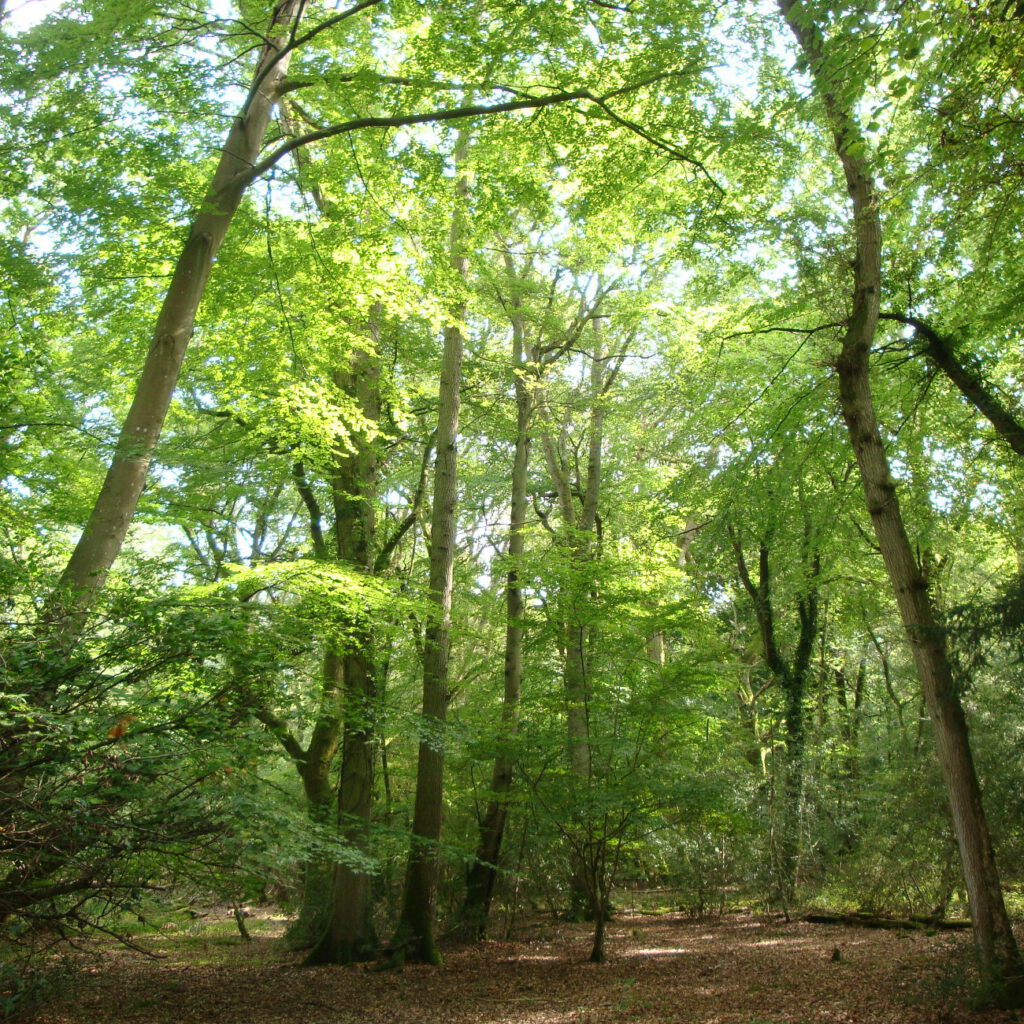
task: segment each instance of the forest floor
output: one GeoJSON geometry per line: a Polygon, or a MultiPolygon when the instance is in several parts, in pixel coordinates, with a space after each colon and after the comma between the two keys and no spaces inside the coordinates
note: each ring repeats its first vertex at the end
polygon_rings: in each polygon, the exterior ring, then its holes
{"type": "Polygon", "coordinates": [[[681,916],[621,915],[609,926],[606,964],[589,964],[590,926],[538,920],[520,928],[519,940],[447,947],[442,967],[412,966],[376,973],[361,967],[300,967],[301,956],[282,949],[283,919],[261,918],[259,909],[249,922],[254,941],[242,942],[231,919],[172,926],[138,939],[162,959],[148,959],[128,949],[102,945],[80,957],[69,993],[32,1017],[36,1024],[415,1024],[839,1024],[1005,1024],[1024,1018],[1011,1012],[972,1011],[966,1007],[970,957],[969,937],[963,934],[885,931],[738,915],[704,922],[681,916]]]}

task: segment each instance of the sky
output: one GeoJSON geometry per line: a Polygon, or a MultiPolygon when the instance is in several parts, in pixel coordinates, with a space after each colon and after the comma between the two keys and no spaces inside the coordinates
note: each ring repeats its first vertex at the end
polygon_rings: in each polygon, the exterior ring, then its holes
{"type": "Polygon", "coordinates": [[[5,3],[0,0],[0,10],[4,11],[7,30],[13,33],[22,32],[43,20],[47,16],[59,8],[61,0],[9,0],[5,3]]]}

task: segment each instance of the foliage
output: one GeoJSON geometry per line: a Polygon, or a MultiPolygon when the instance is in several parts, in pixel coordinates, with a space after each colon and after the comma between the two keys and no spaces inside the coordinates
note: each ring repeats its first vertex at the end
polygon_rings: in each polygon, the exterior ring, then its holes
{"type": "MultiPolygon", "coordinates": [[[[430,612],[427,521],[443,330],[458,325],[465,336],[448,723],[426,737],[447,755],[441,913],[454,919],[499,754],[513,765],[508,831],[497,883],[508,908],[567,909],[580,863],[606,899],[615,882],[667,886],[694,915],[778,903],[781,846],[790,842],[797,901],[925,913],[958,905],[962,887],[911,658],[872,532],[837,401],[835,366],[848,307],[852,225],[818,94],[772,5],[567,2],[369,3],[350,12],[310,2],[265,155],[296,134],[321,133],[268,167],[248,189],[215,264],[128,542],[81,639],[68,649],[47,640],[50,595],[102,482],[184,231],[202,198],[251,67],[269,4],[74,1],[37,20],[0,8],[0,227],[0,666],[0,910],[11,941],[104,928],[151,889],[257,897],[271,880],[294,892],[305,865],[336,863],[373,877],[377,926],[394,921],[414,795],[423,639],[430,612]],[[376,765],[367,843],[354,846],[331,814],[309,816],[299,781],[315,737],[346,725],[370,727],[376,765]],[[510,481],[521,395],[527,395],[531,449],[522,555],[509,555],[510,481]],[[514,711],[502,701],[508,581],[522,589],[523,683],[514,711]],[[357,653],[373,664],[375,693],[364,707],[325,686],[325,659],[357,653]],[[436,112],[563,91],[581,95],[543,109],[438,121],[436,112]],[[369,559],[347,562],[343,534],[361,500],[373,510],[369,559]],[[465,176],[465,279],[450,265],[455,171],[465,176]],[[332,134],[320,129],[389,116],[410,122],[332,134]],[[794,702],[791,675],[803,642],[806,672],[794,702]],[[469,153],[454,166],[460,130],[469,153]]],[[[1021,415],[1021,18],[1012,5],[872,2],[843,6],[803,0],[793,17],[829,45],[814,80],[831,86],[859,125],[855,153],[874,167],[885,247],[881,309],[932,323],[979,382],[1021,415]]],[[[901,506],[956,663],[1006,882],[1024,878],[1020,624],[1024,483],[1020,458],[927,353],[918,334],[888,319],[875,338],[870,380],[901,506]]],[[[344,752],[324,741],[324,771],[335,786],[344,752]]]]}

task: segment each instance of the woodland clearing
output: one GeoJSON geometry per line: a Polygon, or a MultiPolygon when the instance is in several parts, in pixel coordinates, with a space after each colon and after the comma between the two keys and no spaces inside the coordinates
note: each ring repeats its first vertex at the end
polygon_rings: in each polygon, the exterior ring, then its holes
{"type": "Polygon", "coordinates": [[[147,959],[126,948],[96,947],[78,962],[78,980],[68,997],[43,1009],[32,1019],[39,1024],[157,1024],[167,1021],[209,1024],[412,1024],[420,1021],[441,1024],[772,1024],[1004,1024],[1021,1019],[1015,1011],[971,1010],[968,1004],[970,938],[962,934],[894,931],[823,925],[743,914],[707,921],[676,915],[621,914],[609,927],[609,961],[601,965],[587,963],[591,927],[540,918],[520,928],[518,940],[446,947],[442,967],[418,965],[378,972],[364,966],[301,968],[301,954],[284,952],[278,939],[285,924],[256,914],[249,944],[217,925],[196,925],[199,934],[163,931],[142,941],[162,959],[147,959]]]}

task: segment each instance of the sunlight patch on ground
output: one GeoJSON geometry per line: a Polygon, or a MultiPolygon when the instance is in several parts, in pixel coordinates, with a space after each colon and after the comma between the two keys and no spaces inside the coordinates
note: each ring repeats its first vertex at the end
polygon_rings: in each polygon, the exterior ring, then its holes
{"type": "Polygon", "coordinates": [[[670,948],[661,947],[657,948],[644,948],[630,949],[615,956],[621,956],[625,958],[642,957],[659,957],[680,955],[691,951],[685,948],[670,948]]]}
{"type": "Polygon", "coordinates": [[[757,947],[766,946],[776,946],[795,949],[818,948],[821,942],[816,941],[809,937],[805,938],[792,937],[792,938],[779,937],[777,938],[766,938],[747,943],[745,944],[757,947]]]}
{"type": "Polygon", "coordinates": [[[563,1011],[544,1010],[531,1013],[522,1013],[510,1010],[509,1014],[492,1018],[487,1024],[569,1024],[580,1019],[584,1011],[580,1009],[563,1011]]]}

